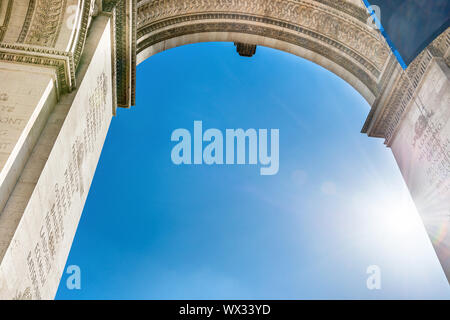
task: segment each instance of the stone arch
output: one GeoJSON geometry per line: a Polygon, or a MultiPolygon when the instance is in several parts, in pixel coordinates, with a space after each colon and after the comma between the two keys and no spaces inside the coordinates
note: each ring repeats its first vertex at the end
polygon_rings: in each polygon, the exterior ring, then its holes
{"type": "Polygon", "coordinates": [[[226,41],[266,46],[288,52],[309,60],[326,68],[349,83],[372,105],[380,93],[383,80],[383,73],[391,57],[389,48],[379,32],[368,25],[368,14],[360,1],[296,1],[286,0],[218,1],[209,0],[186,2],[173,0],[159,1],[142,1],[137,2],[137,38],[136,42],[137,64],[157,53],[178,46],[197,42],[226,41]]]}
{"type": "Polygon", "coordinates": [[[355,87],[372,106],[362,131],[370,136],[383,138],[392,151],[423,220],[446,276],[450,280],[450,203],[450,115],[448,105],[450,94],[450,28],[437,37],[404,71],[378,30],[372,27],[363,0],[0,0],[0,114],[3,118],[0,137],[0,298],[54,298],[69,250],[111,119],[117,107],[129,107],[135,104],[135,65],[156,53],[184,44],[209,41],[232,41],[247,45],[262,45],[292,53],[312,61],[330,70],[355,87]],[[42,259],[40,247],[53,249],[42,259]],[[48,261],[47,268],[43,268],[42,261],[48,261]],[[53,218],[53,225],[46,223],[53,218]]]}

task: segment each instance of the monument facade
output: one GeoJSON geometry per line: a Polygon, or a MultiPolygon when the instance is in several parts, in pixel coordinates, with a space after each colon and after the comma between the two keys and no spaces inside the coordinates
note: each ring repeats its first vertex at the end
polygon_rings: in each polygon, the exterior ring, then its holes
{"type": "Polygon", "coordinates": [[[358,0],[103,0],[0,0],[0,299],[50,299],[54,298],[111,120],[118,107],[130,107],[135,104],[136,65],[155,54],[184,44],[214,41],[227,41],[236,43],[238,53],[244,56],[254,55],[257,46],[266,46],[294,54],[314,62],[331,71],[353,86],[372,107],[362,131],[372,137],[382,138],[393,153],[418,209],[445,273],[450,280],[450,102],[450,30],[443,31],[404,71],[378,29],[373,26],[363,2],[358,0]]]}

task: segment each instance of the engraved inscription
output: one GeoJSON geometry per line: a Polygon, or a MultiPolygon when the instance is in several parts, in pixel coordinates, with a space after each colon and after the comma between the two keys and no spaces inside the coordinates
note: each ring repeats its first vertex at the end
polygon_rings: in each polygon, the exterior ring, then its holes
{"type": "Polygon", "coordinates": [[[39,238],[34,245],[33,249],[29,251],[27,258],[28,268],[33,290],[33,296],[38,299],[41,295],[40,290],[45,284],[57,254],[58,247],[63,241],[65,237],[65,218],[70,214],[74,198],[78,194],[82,197],[84,193],[82,174],[83,163],[89,153],[93,152],[97,141],[98,135],[103,127],[106,109],[107,77],[103,72],[97,79],[97,86],[94,88],[89,97],[89,106],[84,124],[84,128],[79,136],[75,137],[71,147],[71,156],[61,176],[54,185],[52,200],[48,210],[45,215],[42,226],[40,227],[39,238]]]}
{"type": "Polygon", "coordinates": [[[430,185],[438,190],[441,195],[445,194],[450,191],[450,138],[442,139],[440,133],[442,132],[443,124],[439,119],[433,119],[434,112],[427,111],[422,106],[422,115],[420,115],[415,125],[415,134],[412,144],[419,153],[419,161],[426,163],[426,176],[430,185]]]}
{"type": "Polygon", "coordinates": [[[64,12],[64,9],[66,5],[66,1],[48,0],[38,0],[35,9],[29,31],[25,42],[28,44],[53,47],[54,46],[58,35],[64,12]]]}

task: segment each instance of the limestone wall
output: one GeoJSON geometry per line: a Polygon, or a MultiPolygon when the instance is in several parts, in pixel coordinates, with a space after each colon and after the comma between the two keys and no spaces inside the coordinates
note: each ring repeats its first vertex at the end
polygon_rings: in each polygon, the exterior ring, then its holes
{"type": "Polygon", "coordinates": [[[389,143],[413,199],[421,216],[430,238],[447,277],[450,282],[450,70],[442,58],[434,58],[423,77],[414,97],[407,107],[400,122],[389,143]]]}

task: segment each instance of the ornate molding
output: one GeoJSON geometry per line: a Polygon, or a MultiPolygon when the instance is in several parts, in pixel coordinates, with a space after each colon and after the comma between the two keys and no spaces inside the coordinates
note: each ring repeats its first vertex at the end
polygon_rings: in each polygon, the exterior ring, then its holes
{"type": "MultiPolygon", "coordinates": [[[[364,7],[345,0],[233,0],[149,0],[145,1],[129,0],[79,0],[77,30],[68,50],[71,54],[75,66],[79,63],[91,19],[98,7],[108,12],[114,11],[117,101],[119,106],[127,107],[135,103],[136,53],[153,44],[181,35],[212,31],[230,31],[270,37],[306,48],[325,57],[348,71],[365,85],[374,96],[379,92],[379,80],[389,55],[389,50],[382,37],[366,25],[368,14],[364,7]]],[[[2,57],[26,63],[42,63],[46,65],[60,65],[56,61],[50,62],[42,58],[42,48],[51,49],[59,44],[58,39],[68,0],[29,0],[25,20],[17,41],[28,46],[27,51],[14,58],[9,54],[4,53],[2,57]],[[41,57],[38,59],[28,59],[29,56],[41,57]]],[[[75,81],[60,82],[60,87],[70,91],[75,81]]],[[[65,71],[66,75],[74,73],[71,69],[65,71]]],[[[59,78],[63,80],[62,73],[58,70],[59,78]]]]}
{"type": "MultiPolygon", "coordinates": [[[[293,4],[298,3],[309,3],[314,2],[328,6],[333,8],[340,12],[347,14],[357,19],[363,23],[367,22],[368,13],[364,6],[358,6],[350,2],[343,0],[314,0],[310,1],[304,0],[273,0],[272,2],[275,3],[275,6],[279,6],[281,2],[289,2],[293,4]]],[[[214,9],[226,9],[227,7],[240,5],[237,1],[218,0],[214,2],[205,3],[204,1],[193,1],[189,4],[185,3],[181,5],[180,0],[178,3],[177,7],[183,8],[195,6],[198,9],[207,5],[214,5],[214,9]]],[[[164,5],[167,0],[138,0],[137,3],[139,8],[143,8],[149,5],[160,4],[164,5]]],[[[248,0],[248,2],[244,5],[252,5],[252,1],[248,0]]],[[[267,4],[271,2],[268,0],[265,7],[267,8],[267,4]]],[[[112,2],[115,0],[110,0],[107,2],[112,2]]],[[[241,0],[241,4],[244,2],[241,0]]],[[[172,8],[176,8],[173,5],[172,8]]]]}
{"type": "MultiPolygon", "coordinates": [[[[201,22],[197,24],[181,26],[167,30],[159,32],[142,42],[138,44],[138,53],[150,46],[160,42],[174,37],[193,33],[208,32],[236,32],[264,36],[276,39],[297,45],[317,53],[343,67],[357,77],[362,82],[376,95],[379,93],[378,85],[373,74],[372,75],[364,68],[354,62],[345,55],[339,54],[334,50],[320,42],[313,41],[306,36],[311,34],[307,31],[296,33],[288,32],[278,29],[257,25],[233,22],[235,23],[220,22],[210,23],[201,22]]],[[[378,76],[378,71],[374,68],[370,69],[378,76]]],[[[322,38],[322,40],[326,43],[333,40],[322,38]]],[[[345,47],[341,46],[341,50],[345,51],[345,47]]],[[[353,56],[356,60],[359,56],[353,56]]],[[[354,54],[351,50],[349,53],[354,54]]]]}
{"type": "Polygon", "coordinates": [[[428,50],[426,50],[419,55],[408,68],[405,72],[402,72],[397,86],[390,100],[384,116],[384,120],[381,125],[381,129],[387,145],[389,145],[392,137],[406,109],[412,100],[421,80],[432,60],[432,56],[428,50]]]}
{"type": "Polygon", "coordinates": [[[324,4],[330,7],[332,7],[336,9],[341,12],[344,12],[349,15],[357,19],[363,23],[367,23],[368,14],[366,9],[349,2],[345,1],[327,0],[316,0],[316,1],[324,4]]]}
{"type": "Polygon", "coordinates": [[[30,0],[24,24],[20,35],[19,36],[18,42],[33,45],[49,47],[54,47],[59,34],[59,32],[63,23],[64,11],[66,7],[66,0],[30,0]]]}
{"type": "Polygon", "coordinates": [[[67,51],[62,51],[54,49],[56,43],[62,26],[64,23],[63,19],[67,6],[67,0],[30,0],[28,5],[24,22],[16,43],[0,43],[0,59],[5,61],[38,65],[55,68],[58,82],[58,90],[62,92],[67,92],[72,90],[76,86],[75,75],[76,67],[80,60],[93,12],[95,1],[89,0],[80,0],[78,7],[79,17],[74,28],[76,28],[76,35],[73,39],[67,51]]]}
{"type": "Polygon", "coordinates": [[[389,146],[398,128],[398,126],[407,108],[411,103],[422,80],[430,65],[434,58],[443,58],[448,63],[448,54],[450,47],[450,28],[448,28],[427,47],[410,65],[406,70],[402,70],[392,86],[384,89],[381,95],[388,95],[383,106],[374,105],[363,129],[363,132],[367,132],[369,136],[380,137],[385,138],[385,143],[389,146]],[[378,110],[376,109],[381,109],[376,117],[374,115],[378,110]],[[372,122],[374,122],[370,131],[368,129],[372,122]]]}
{"type": "Polygon", "coordinates": [[[117,105],[121,107],[129,107],[135,104],[136,62],[136,15],[137,9],[136,0],[110,0],[103,2],[103,10],[110,12],[114,11],[115,56],[116,84],[116,93],[117,105]]]}
{"type": "Polygon", "coordinates": [[[430,45],[428,49],[432,55],[436,57],[443,57],[446,63],[450,68],[450,28],[446,28],[448,29],[445,31],[434,40],[430,45]]]}
{"type": "Polygon", "coordinates": [[[208,0],[183,1],[179,0],[148,0],[138,1],[137,16],[137,53],[143,52],[147,48],[161,42],[177,37],[191,34],[209,32],[224,32],[243,33],[277,39],[309,50],[328,59],[349,72],[363,83],[376,98],[380,92],[380,81],[389,59],[390,49],[378,31],[371,28],[367,25],[368,12],[363,8],[346,1],[312,0],[208,0]]]}
{"type": "Polygon", "coordinates": [[[244,43],[235,42],[234,45],[236,46],[236,50],[239,55],[245,57],[252,57],[256,52],[257,46],[255,45],[244,43]]]}
{"type": "Polygon", "coordinates": [[[179,17],[182,20],[194,20],[205,19],[209,17],[239,20],[250,20],[244,17],[251,17],[251,20],[269,24],[287,26],[291,29],[298,27],[326,37],[340,43],[349,49],[364,57],[366,61],[374,66],[380,71],[389,56],[390,51],[384,40],[377,31],[372,29],[353,16],[342,11],[338,11],[335,7],[355,7],[346,1],[334,1],[335,5],[331,7],[323,3],[330,3],[330,1],[302,1],[280,0],[242,0],[238,1],[216,0],[207,0],[187,2],[180,0],[156,0],[139,3],[137,16],[138,30],[138,40],[153,30],[155,24],[160,24],[176,23],[175,17],[179,17]]]}
{"type": "Polygon", "coordinates": [[[87,34],[91,18],[92,18],[92,13],[94,12],[93,8],[96,4],[91,0],[80,1],[81,9],[80,7],[81,15],[81,19],[78,28],[79,30],[78,37],[73,48],[73,53],[76,66],[79,63],[87,36],[87,34]]]}
{"type": "Polygon", "coordinates": [[[25,45],[5,44],[0,44],[0,60],[17,63],[32,64],[56,68],[57,80],[60,91],[65,92],[69,91],[75,86],[75,63],[73,55],[69,52],[55,50],[44,48],[39,48],[25,45]]]}
{"type": "Polygon", "coordinates": [[[102,3],[102,9],[107,12],[112,12],[114,8],[119,0],[103,0],[102,3]]]}

